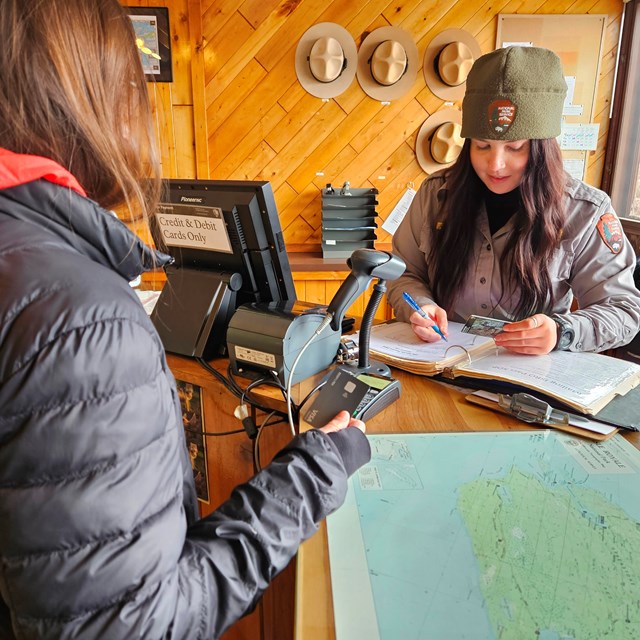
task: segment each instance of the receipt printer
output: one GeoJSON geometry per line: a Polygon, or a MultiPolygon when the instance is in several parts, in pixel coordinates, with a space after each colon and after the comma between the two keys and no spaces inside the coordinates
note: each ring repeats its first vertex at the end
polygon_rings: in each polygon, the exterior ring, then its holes
{"type": "MultiPolygon", "coordinates": [[[[232,372],[247,377],[264,377],[272,370],[284,386],[288,383],[292,366],[304,345],[313,335],[326,315],[326,306],[306,306],[302,303],[280,302],[252,303],[241,305],[232,316],[227,331],[228,353],[232,372]]],[[[292,385],[324,370],[334,362],[340,344],[341,332],[328,326],[314,338],[295,367],[292,385]]]]}
{"type": "MultiPolygon", "coordinates": [[[[232,372],[251,377],[265,376],[271,370],[284,385],[288,384],[292,368],[303,348],[309,342],[293,372],[291,384],[298,382],[324,370],[333,363],[337,356],[345,312],[360,294],[365,291],[372,278],[378,278],[378,283],[374,288],[376,295],[371,298],[365,312],[361,333],[367,335],[378,304],[385,290],[384,280],[398,278],[405,269],[405,264],[400,258],[389,253],[372,249],[357,249],[347,261],[351,271],[340,287],[327,307],[321,306],[305,308],[296,303],[287,302],[253,303],[241,305],[231,318],[227,332],[227,344],[232,372]],[[313,334],[327,318],[331,321],[317,336],[313,334]]],[[[369,368],[367,363],[358,361],[363,370],[369,368]]]]}

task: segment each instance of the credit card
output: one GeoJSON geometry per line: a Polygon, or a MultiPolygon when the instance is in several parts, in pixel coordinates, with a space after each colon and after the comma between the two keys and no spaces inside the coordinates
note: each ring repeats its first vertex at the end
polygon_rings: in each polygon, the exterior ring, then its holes
{"type": "Polygon", "coordinates": [[[306,422],[315,427],[321,427],[327,424],[340,410],[347,410],[351,416],[369,390],[369,385],[342,369],[337,367],[331,373],[326,383],[321,389],[311,406],[304,416],[306,422]]]}
{"type": "Polygon", "coordinates": [[[482,336],[493,337],[502,331],[504,326],[509,321],[475,315],[471,315],[461,330],[463,332],[482,336]]]}

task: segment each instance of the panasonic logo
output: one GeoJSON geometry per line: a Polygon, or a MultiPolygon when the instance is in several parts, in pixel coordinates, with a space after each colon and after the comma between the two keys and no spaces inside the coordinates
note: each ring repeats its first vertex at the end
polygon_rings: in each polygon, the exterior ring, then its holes
{"type": "Polygon", "coordinates": [[[190,202],[201,203],[203,202],[203,198],[181,196],[181,202],[190,202]]]}

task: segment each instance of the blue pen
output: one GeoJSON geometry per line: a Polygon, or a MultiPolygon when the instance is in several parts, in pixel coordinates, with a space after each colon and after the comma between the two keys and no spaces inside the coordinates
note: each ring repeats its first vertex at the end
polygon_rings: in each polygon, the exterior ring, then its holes
{"type": "MultiPolygon", "coordinates": [[[[416,311],[424,318],[432,322],[433,320],[418,304],[407,292],[403,292],[403,297],[406,302],[416,311]]],[[[448,342],[447,338],[444,335],[438,325],[434,323],[431,328],[438,334],[440,335],[443,340],[448,342]]]]}

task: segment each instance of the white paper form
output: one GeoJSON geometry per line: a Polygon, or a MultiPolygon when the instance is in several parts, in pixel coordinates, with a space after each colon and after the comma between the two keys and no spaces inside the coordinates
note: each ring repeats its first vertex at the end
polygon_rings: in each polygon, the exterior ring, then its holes
{"type": "Polygon", "coordinates": [[[563,400],[566,404],[590,409],[589,413],[597,413],[611,398],[612,394],[618,390],[623,393],[636,385],[640,376],[640,367],[633,363],[595,353],[556,351],[549,354],[532,356],[516,354],[500,349],[497,355],[489,354],[462,367],[460,373],[464,375],[465,371],[473,372],[489,379],[506,380],[563,400]]]}
{"type": "Polygon", "coordinates": [[[560,139],[560,148],[566,150],[596,150],[599,131],[599,124],[575,124],[563,123],[560,139]]]}
{"type": "Polygon", "coordinates": [[[415,190],[409,187],[405,192],[387,218],[381,228],[393,235],[404,218],[413,199],[416,194],[415,190]]]}
{"type": "Polygon", "coordinates": [[[409,324],[402,322],[389,323],[372,327],[370,338],[370,350],[389,355],[394,357],[417,362],[436,362],[463,354],[465,349],[470,350],[489,342],[494,342],[492,338],[461,332],[462,323],[448,322],[448,343],[442,340],[432,343],[425,342],[416,336],[409,324]]]}

